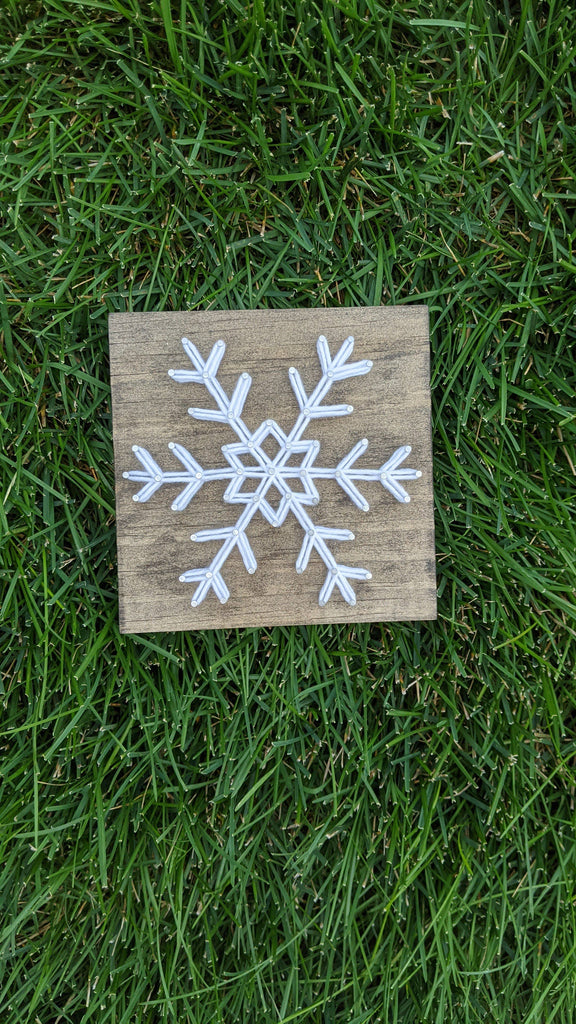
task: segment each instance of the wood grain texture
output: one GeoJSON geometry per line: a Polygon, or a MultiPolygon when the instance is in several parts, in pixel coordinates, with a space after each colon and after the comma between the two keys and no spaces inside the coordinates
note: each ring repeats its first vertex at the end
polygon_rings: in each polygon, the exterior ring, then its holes
{"type": "Polygon", "coordinates": [[[117,512],[117,537],[121,632],[127,633],[308,623],[435,619],[436,597],[429,383],[428,311],[426,307],[375,307],[356,309],[111,314],[109,325],[117,512]],[[131,500],[139,485],[123,478],[122,472],[138,468],[131,445],[145,446],[164,470],[182,468],[167,447],[170,440],[184,445],[206,469],[226,465],[220,447],[237,439],[225,424],[193,420],[187,413],[189,406],[212,407],[213,401],[199,384],[177,384],[167,375],[168,368],[192,368],[180,345],[183,335],[193,341],[205,358],[219,338],[226,342],[226,352],[218,377],[229,395],[240,372],[249,371],[253,381],[242,417],[251,431],[271,417],[288,433],[299,411],[288,378],[288,367],[296,365],[309,392],[321,376],[316,350],[317,335],[325,334],[334,353],[348,334],[356,338],[352,360],[371,359],[374,366],[368,375],[337,382],[326,401],[349,403],[355,408],[349,417],[311,421],[303,437],[321,441],[317,465],[334,466],[362,436],[369,439],[369,447],[357,465],[378,468],[400,444],[411,444],[412,453],[405,464],[422,470],[422,479],[407,482],[412,502],[402,506],[377,482],[361,482],[360,487],[371,509],[363,514],[332,480],[316,481],[322,501],[310,513],[318,525],[351,528],[357,539],[333,546],[339,561],[371,570],[371,582],[353,581],[358,603],[350,608],[336,590],[326,607],[318,606],[318,595],[326,574],[325,565],[314,554],[304,575],[297,575],[294,566],[302,541],[302,529],[291,514],[281,528],[274,528],[257,513],[247,531],[259,565],[255,575],[248,575],[236,550],[222,569],[232,596],[223,607],[212,592],[195,610],[189,604],[196,585],[179,583],[181,572],[208,564],[219,544],[194,544],[189,537],[195,530],[233,525],[243,507],[222,502],[226,481],[206,484],[182,513],[169,508],[179,486],[164,486],[144,505],[131,500]]]}

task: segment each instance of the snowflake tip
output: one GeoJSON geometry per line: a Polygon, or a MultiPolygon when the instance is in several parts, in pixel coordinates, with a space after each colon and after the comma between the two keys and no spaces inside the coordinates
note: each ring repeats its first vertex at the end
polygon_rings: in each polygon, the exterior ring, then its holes
{"type": "Polygon", "coordinates": [[[169,369],[168,371],[168,375],[173,378],[175,371],[174,369],[169,369]]]}
{"type": "Polygon", "coordinates": [[[129,473],[127,472],[123,472],[122,475],[124,479],[129,479],[129,473]]]}
{"type": "Polygon", "coordinates": [[[418,470],[417,469],[416,474],[415,472],[416,478],[421,478],[422,474],[422,472],[418,470]]]}
{"type": "Polygon", "coordinates": [[[133,495],[133,500],[134,502],[138,502],[139,500],[139,498],[137,494],[133,495]]]}
{"type": "Polygon", "coordinates": [[[173,442],[169,442],[168,444],[168,448],[171,450],[173,450],[175,446],[175,443],[173,442]]]}
{"type": "Polygon", "coordinates": [[[184,574],[179,576],[179,581],[182,582],[186,582],[184,574]]]}
{"type": "Polygon", "coordinates": [[[411,499],[410,500],[410,495],[406,494],[403,498],[404,503],[409,503],[411,499]]]}
{"type": "Polygon", "coordinates": [[[347,409],[349,413],[353,412],[353,406],[348,404],[347,409]]]}

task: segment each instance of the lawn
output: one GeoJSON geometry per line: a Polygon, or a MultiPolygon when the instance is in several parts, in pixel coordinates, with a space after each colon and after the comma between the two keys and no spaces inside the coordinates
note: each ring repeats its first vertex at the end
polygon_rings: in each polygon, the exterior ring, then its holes
{"type": "Polygon", "coordinates": [[[0,817],[0,1021],[4,1024],[364,1024],[568,1023],[576,1020],[575,364],[575,200],[576,10],[571,3],[303,0],[4,0],[0,14],[1,375],[2,431],[0,817]],[[107,323],[111,311],[359,306],[396,303],[430,307],[439,617],[438,621],[120,636],[118,621],[107,323]]]}

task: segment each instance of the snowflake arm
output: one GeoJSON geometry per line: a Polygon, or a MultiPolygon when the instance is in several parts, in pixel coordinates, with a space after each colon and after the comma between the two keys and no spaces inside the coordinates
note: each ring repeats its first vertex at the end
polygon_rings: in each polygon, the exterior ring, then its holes
{"type": "Polygon", "coordinates": [[[294,513],[305,533],[303,543],[296,564],[296,571],[300,574],[305,571],[313,549],[317,552],[328,569],[327,575],[319,596],[319,603],[322,607],[327,603],[336,585],[346,602],[352,606],[356,605],[356,595],[348,579],[368,580],[372,578],[369,571],[360,567],[351,567],[337,562],[326,541],[334,541],[355,540],[354,535],[350,530],[317,526],[300,505],[296,503],[293,508],[294,513]]]}
{"type": "Polygon", "coordinates": [[[321,404],[333,384],[337,381],[368,373],[374,364],[369,360],[353,363],[346,362],[354,347],[354,338],[351,336],[346,339],[334,357],[331,356],[327,340],[322,334],[317,340],[317,350],[323,374],[312,393],[308,396],[298,371],[294,366],[289,368],[289,379],[300,409],[300,414],[290,434],[290,441],[298,440],[303,434],[311,419],[344,416],[353,412],[353,406],[346,404],[327,406],[321,404]]]}
{"type": "Polygon", "coordinates": [[[368,440],[362,438],[340,462],[335,469],[330,467],[313,467],[309,474],[314,478],[334,479],[347,494],[357,507],[363,511],[369,511],[369,504],[356,486],[354,481],[379,481],[399,502],[406,503],[410,502],[410,496],[399,481],[417,479],[422,476],[421,471],[407,467],[398,468],[411,452],[411,446],[400,446],[381,467],[376,469],[352,467],[354,463],[364,453],[368,446],[368,440]]]}
{"type": "MultiPolygon", "coordinates": [[[[223,528],[203,530],[191,535],[191,541],[199,542],[223,541],[222,545],[208,566],[201,569],[188,570],[179,577],[180,582],[199,582],[198,586],[192,597],[191,606],[196,608],[204,599],[212,588],[222,604],[226,603],[230,595],[229,591],[220,571],[233,550],[237,546],[248,573],[253,574],[257,567],[257,562],[245,531],[250,521],[259,508],[260,501],[251,501],[233,526],[223,528]]],[[[265,484],[270,485],[266,479],[265,484]]]]}
{"type": "Polygon", "coordinates": [[[123,478],[145,484],[133,497],[134,502],[145,503],[160,488],[166,484],[186,484],[171,506],[173,511],[183,511],[203,485],[210,480],[228,478],[233,475],[232,471],[225,468],[204,470],[184,446],[170,442],[169,447],[185,468],[184,471],[163,471],[147,450],[139,446],[133,445],[132,450],[143,467],[143,470],[133,470],[123,473],[123,478]]]}
{"type": "Polygon", "coordinates": [[[251,435],[240,417],[252,382],[250,375],[246,372],[240,375],[231,398],[227,396],[217,378],[218,370],[225,352],[225,342],[219,339],[214,345],[208,358],[204,360],[195,345],[188,338],[182,338],[182,345],[195,370],[181,369],[168,371],[169,376],[178,383],[199,383],[204,385],[209,393],[216,401],[217,409],[190,407],[187,412],[195,419],[228,423],[243,441],[251,435]]]}

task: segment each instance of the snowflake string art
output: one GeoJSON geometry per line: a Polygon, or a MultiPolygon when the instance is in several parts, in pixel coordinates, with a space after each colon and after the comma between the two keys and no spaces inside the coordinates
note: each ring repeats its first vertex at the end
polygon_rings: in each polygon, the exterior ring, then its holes
{"type": "Polygon", "coordinates": [[[187,411],[194,419],[228,424],[239,440],[221,447],[227,466],[204,469],[184,446],[171,442],[169,447],[184,469],[164,471],[145,448],[135,445],[131,448],[143,468],[122,473],[124,478],[144,485],[133,497],[134,502],[146,502],[164,485],[182,485],[182,489],[170,507],[177,512],[185,509],[203,485],[211,481],[230,480],[223,497],[226,503],[245,506],[235,523],[224,528],[199,530],[190,537],[194,542],[219,542],[220,548],[208,566],[182,572],[180,582],[197,584],[190,604],[196,608],[212,590],[223,605],[231,595],[221,572],[232,551],[237,548],[248,573],[256,572],[257,563],[246,532],[252,519],[259,512],[273,527],[280,527],[291,512],[305,533],[296,564],[296,573],[303,573],[314,550],[329,570],[319,595],[319,605],[326,605],[336,586],[349,606],[356,605],[356,594],[349,580],[371,580],[370,571],[338,562],[331,550],[331,543],[355,539],[351,531],[316,524],[307,510],[321,502],[315,481],[335,480],[355,506],[366,513],[370,507],[356,484],[363,481],[379,481],[399,503],[411,500],[402,482],[421,477],[421,471],[401,466],[411,451],[410,445],[400,446],[380,468],[360,468],[355,464],[368,448],[368,439],[359,440],[334,468],[316,465],[321,442],[303,438],[311,420],[349,415],[354,409],[348,404],[322,405],[334,382],[369,373],[371,361],[347,362],[354,348],[354,337],[348,337],[333,357],[326,339],[322,334],[316,344],[322,375],[311,394],[307,394],[297,368],[289,367],[289,379],[301,412],[287,435],[273,419],[267,419],[252,433],[241,418],[252,381],[247,371],[240,375],[230,398],[216,376],[226,349],[223,340],[217,341],[206,361],[192,342],[182,337],[182,345],[194,369],[168,370],[170,377],[178,383],[203,385],[215,402],[216,408],[191,408],[187,411]],[[278,445],[277,453],[270,455],[270,437],[278,445]]]}

